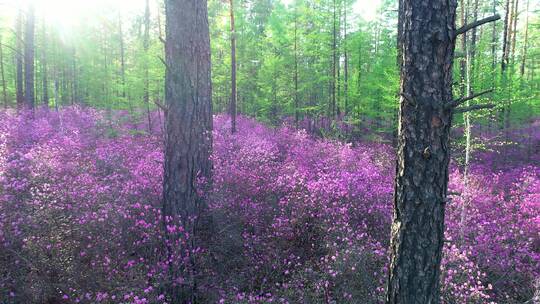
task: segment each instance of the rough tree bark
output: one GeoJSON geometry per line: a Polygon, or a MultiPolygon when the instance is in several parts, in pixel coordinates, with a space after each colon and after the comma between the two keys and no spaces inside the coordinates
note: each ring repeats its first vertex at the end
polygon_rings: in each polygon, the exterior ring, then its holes
{"type": "Polygon", "coordinates": [[[452,71],[455,42],[455,28],[456,0],[401,0],[399,10],[399,48],[402,55],[401,66],[400,104],[396,179],[395,185],[393,221],[391,231],[391,259],[386,303],[440,303],[440,265],[442,253],[444,230],[444,218],[448,179],[448,166],[450,157],[449,134],[452,118],[452,108],[447,106],[452,100],[452,71]]]}
{"type": "Polygon", "coordinates": [[[231,50],[231,100],[230,104],[231,124],[231,132],[234,134],[236,131],[237,102],[237,89],[236,72],[237,68],[236,61],[236,35],[234,17],[234,0],[230,0],[230,6],[229,4],[230,14],[230,28],[231,50]]]}
{"type": "Polygon", "coordinates": [[[35,29],[34,16],[34,8],[32,4],[30,4],[27,11],[26,16],[25,24],[24,59],[25,69],[24,73],[25,77],[25,94],[24,98],[25,102],[25,106],[28,108],[33,109],[35,100],[34,81],[34,59],[35,55],[34,42],[34,33],[35,29]]]}
{"type": "MultiPolygon", "coordinates": [[[[166,103],[166,120],[163,195],[163,213],[165,226],[171,221],[182,226],[190,236],[183,246],[183,252],[193,252],[202,245],[199,239],[205,215],[205,202],[199,195],[201,188],[200,179],[209,180],[211,175],[212,123],[210,40],[209,36],[207,0],[166,0],[165,4],[166,12],[166,41],[165,45],[166,59],[165,99],[166,103]]],[[[189,256],[189,263],[178,268],[170,267],[171,283],[181,276],[183,283],[168,285],[167,292],[173,303],[198,303],[197,282],[199,278],[197,257],[193,254],[189,256]]],[[[178,248],[173,248],[177,242],[176,237],[166,229],[167,251],[170,255],[178,248]]]]}

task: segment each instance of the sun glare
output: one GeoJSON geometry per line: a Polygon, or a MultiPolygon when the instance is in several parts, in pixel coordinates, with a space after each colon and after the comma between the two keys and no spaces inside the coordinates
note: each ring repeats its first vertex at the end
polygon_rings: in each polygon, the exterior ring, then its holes
{"type": "Polygon", "coordinates": [[[4,18],[12,19],[16,16],[16,12],[19,8],[24,10],[30,4],[34,5],[38,22],[44,21],[49,25],[57,28],[64,32],[69,32],[71,28],[75,27],[80,24],[99,20],[107,16],[120,13],[124,15],[144,10],[145,0],[49,0],[0,0],[1,11],[3,11],[4,18]]]}

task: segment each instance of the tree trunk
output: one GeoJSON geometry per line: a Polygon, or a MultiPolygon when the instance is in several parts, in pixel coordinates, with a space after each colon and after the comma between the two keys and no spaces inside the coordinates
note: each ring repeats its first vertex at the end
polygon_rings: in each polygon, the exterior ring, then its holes
{"type": "Polygon", "coordinates": [[[517,24],[519,12],[518,10],[519,6],[519,0],[515,0],[514,4],[513,21],[512,40],[511,59],[513,64],[515,60],[515,50],[517,35],[517,24]]]}
{"type": "Polygon", "coordinates": [[[510,13],[510,0],[506,1],[505,13],[505,17],[503,35],[503,47],[501,65],[501,70],[502,74],[504,74],[508,63],[508,52],[509,46],[508,48],[509,34],[509,27],[510,19],[509,21],[510,13]]]}
{"type": "Polygon", "coordinates": [[[207,0],[167,0],[165,4],[166,10],[166,75],[165,98],[167,110],[166,117],[165,148],[163,194],[164,198],[163,205],[164,226],[179,225],[190,237],[182,239],[187,242],[182,246],[182,253],[189,252],[189,263],[184,263],[185,254],[175,255],[181,241],[176,233],[171,233],[165,228],[167,252],[174,260],[169,269],[171,283],[183,279],[183,284],[167,286],[167,292],[173,303],[198,303],[197,282],[199,278],[195,249],[204,245],[200,240],[201,227],[205,217],[205,206],[203,198],[198,195],[202,191],[200,180],[209,181],[211,173],[212,125],[211,76],[210,45],[207,6],[207,0]]]}
{"type": "MultiPolygon", "coordinates": [[[[464,237],[464,230],[466,223],[466,215],[469,203],[468,188],[469,181],[468,176],[470,164],[470,160],[472,151],[472,124],[470,114],[471,113],[467,112],[464,115],[465,151],[465,160],[463,170],[464,189],[463,190],[464,202],[461,207],[460,218],[460,237],[462,241],[464,237]]],[[[470,44],[465,51],[466,67],[466,86],[467,96],[471,96],[474,94],[473,86],[474,68],[476,41],[476,28],[472,29],[470,44]]],[[[474,0],[473,17],[473,22],[477,21],[478,15],[478,0],[474,0]]],[[[470,102],[468,99],[465,103],[466,108],[470,106],[470,102]]]]}
{"type": "MultiPolygon", "coordinates": [[[[466,56],[467,50],[467,33],[461,34],[461,49],[462,55],[460,58],[460,81],[459,85],[460,91],[460,97],[464,97],[466,93],[466,87],[465,87],[467,68],[466,56]]],[[[461,27],[467,23],[468,12],[466,8],[465,0],[460,0],[459,7],[460,5],[460,21],[461,27]]]]}
{"type": "Polygon", "coordinates": [[[525,66],[527,54],[528,40],[528,36],[529,18],[528,14],[529,8],[529,0],[527,0],[526,8],[525,15],[526,13],[525,29],[524,40],[523,51],[520,69],[520,76],[523,81],[523,79],[525,71],[525,66]]]}
{"type": "Polygon", "coordinates": [[[46,50],[47,50],[46,28],[46,24],[44,19],[43,21],[42,34],[42,42],[43,40],[41,53],[42,55],[42,93],[43,91],[42,101],[45,108],[48,108],[49,100],[48,87],[47,54],[46,50]]]}
{"type": "Polygon", "coordinates": [[[34,7],[30,4],[28,8],[26,19],[25,32],[25,50],[24,54],[25,66],[25,104],[27,108],[33,109],[35,100],[34,81],[34,59],[35,55],[34,42],[34,33],[35,29],[34,18],[34,7]]]}
{"type": "Polygon", "coordinates": [[[295,125],[298,129],[299,119],[299,108],[298,85],[298,48],[297,42],[298,20],[298,3],[299,2],[295,1],[294,16],[294,90],[295,120],[295,125]]]}
{"type": "Polygon", "coordinates": [[[123,31],[121,14],[119,12],[118,19],[119,32],[120,48],[120,52],[121,76],[122,94],[122,98],[126,99],[126,86],[125,69],[126,71],[125,64],[125,48],[123,31]]]}
{"type": "MultiPolygon", "coordinates": [[[[496,53],[497,49],[497,29],[496,24],[494,21],[492,25],[491,49],[492,64],[491,65],[491,74],[492,72],[491,79],[492,87],[495,87],[497,76],[496,78],[497,55],[496,53]]],[[[491,131],[492,126],[492,122],[496,120],[495,113],[495,109],[489,109],[489,120],[488,127],[491,131]]],[[[494,16],[497,12],[497,0],[493,0],[492,5],[492,13],[494,16]]],[[[494,101],[494,95],[492,92],[491,97],[493,103],[494,101]]]]}
{"type": "Polygon", "coordinates": [[[391,259],[386,303],[440,303],[440,269],[444,232],[444,216],[448,179],[448,167],[450,156],[449,138],[452,116],[452,110],[448,108],[448,103],[452,101],[452,71],[455,42],[454,34],[455,26],[456,0],[402,0],[399,7],[400,25],[399,44],[403,60],[401,64],[400,108],[393,222],[391,232],[391,259]]]}
{"type": "Polygon", "coordinates": [[[7,89],[6,84],[5,78],[4,63],[4,57],[2,45],[2,40],[0,35],[0,75],[2,87],[2,93],[3,99],[4,109],[7,109],[8,105],[7,89]]]}
{"type": "Polygon", "coordinates": [[[236,71],[237,68],[236,63],[236,37],[234,17],[234,1],[230,0],[230,7],[229,5],[230,13],[230,20],[231,58],[231,100],[230,104],[231,124],[231,132],[234,134],[236,131],[237,102],[237,94],[236,71]]]}
{"type": "Polygon", "coordinates": [[[23,54],[24,50],[23,39],[23,34],[22,30],[23,26],[23,17],[22,10],[19,9],[18,16],[16,23],[16,38],[17,42],[16,63],[16,95],[17,109],[22,108],[24,101],[24,86],[23,63],[23,54]]]}
{"type": "MultiPolygon", "coordinates": [[[[476,28],[472,28],[471,39],[470,44],[467,49],[466,56],[467,67],[466,78],[466,83],[467,95],[470,96],[474,95],[473,83],[475,67],[476,41],[477,37],[476,28]]],[[[464,113],[465,126],[466,146],[465,153],[464,176],[465,184],[467,183],[468,177],[468,173],[470,161],[471,149],[471,136],[472,126],[469,112],[464,113]]],[[[473,17],[473,22],[477,21],[478,15],[478,10],[479,0],[474,0],[473,17]]],[[[468,99],[465,104],[466,107],[470,106],[470,102],[468,99]]]]}
{"type": "Polygon", "coordinates": [[[77,60],[76,51],[75,47],[72,47],[71,50],[72,63],[71,66],[71,84],[70,82],[71,90],[71,105],[74,105],[75,103],[81,101],[79,100],[78,91],[78,75],[77,70],[78,72],[77,60]]]}
{"type": "MultiPolygon", "coordinates": [[[[149,74],[148,57],[149,47],[150,15],[150,7],[149,0],[146,0],[145,4],[144,25],[145,29],[144,30],[143,42],[144,56],[144,95],[143,97],[146,107],[148,126],[148,130],[152,133],[152,122],[150,108],[149,85],[149,74]]],[[[161,37],[161,31],[160,33],[160,39],[161,37]]],[[[161,27],[161,25],[158,26],[161,27]]]]}
{"type": "Polygon", "coordinates": [[[344,97],[345,107],[344,111],[345,115],[347,115],[349,111],[348,87],[348,60],[347,39],[347,29],[348,25],[347,20],[347,12],[348,8],[347,6],[347,2],[345,2],[344,17],[344,35],[343,39],[344,47],[344,97]]]}
{"type": "Polygon", "coordinates": [[[333,0],[333,30],[332,53],[332,77],[330,89],[331,89],[331,113],[330,118],[334,120],[336,113],[336,80],[337,58],[337,30],[336,19],[337,15],[336,6],[336,0],[333,0]]]}

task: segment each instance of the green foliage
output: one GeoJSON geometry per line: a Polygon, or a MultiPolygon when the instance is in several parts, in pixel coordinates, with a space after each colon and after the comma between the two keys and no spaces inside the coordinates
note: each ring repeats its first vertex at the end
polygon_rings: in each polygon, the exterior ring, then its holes
{"type": "MultiPolygon", "coordinates": [[[[355,126],[366,126],[378,132],[388,132],[394,129],[397,117],[399,82],[396,45],[397,23],[397,1],[384,0],[374,20],[364,20],[353,13],[354,0],[295,0],[284,2],[272,0],[235,0],[237,58],[238,111],[275,125],[285,118],[294,118],[296,111],[302,118],[317,119],[323,117],[338,118],[355,126]],[[332,114],[333,86],[335,90],[336,113],[332,114]],[[334,68],[334,50],[337,64],[334,68]],[[295,74],[298,82],[295,88],[295,74]]],[[[38,10],[36,37],[36,95],[42,103],[44,75],[48,78],[49,107],[77,103],[109,109],[145,109],[145,76],[148,69],[149,108],[155,108],[153,101],[163,100],[165,67],[162,61],[165,33],[163,2],[151,7],[149,48],[144,49],[144,11],[129,13],[105,7],[97,7],[90,16],[69,29],[59,28],[38,10]],[[122,76],[122,41],[125,69],[122,76]],[[45,71],[41,65],[44,59],[48,65],[45,71]]],[[[527,45],[525,45],[525,12],[519,16],[516,46],[507,70],[502,74],[500,62],[503,22],[495,22],[495,35],[490,23],[478,31],[474,66],[472,70],[472,85],[475,92],[495,87],[495,92],[471,103],[490,102],[496,104],[495,110],[479,112],[473,116],[473,123],[496,126],[521,124],[540,115],[539,77],[540,35],[538,1],[530,1],[527,45]],[[492,38],[496,37],[494,54],[492,38]]],[[[229,1],[208,0],[212,53],[213,100],[215,112],[228,112],[231,90],[229,1]]],[[[17,52],[15,24],[16,10],[12,8],[0,13],[0,34],[3,46],[7,95],[11,105],[15,104],[15,59],[17,52]]],[[[479,17],[491,14],[491,1],[480,0],[479,17]]],[[[455,70],[455,79],[459,79],[459,58],[455,70]]],[[[499,13],[504,10],[504,4],[498,4],[499,13]]],[[[455,122],[462,123],[462,117],[458,115],[455,122]]],[[[460,95],[456,85],[456,99],[460,95]]]]}

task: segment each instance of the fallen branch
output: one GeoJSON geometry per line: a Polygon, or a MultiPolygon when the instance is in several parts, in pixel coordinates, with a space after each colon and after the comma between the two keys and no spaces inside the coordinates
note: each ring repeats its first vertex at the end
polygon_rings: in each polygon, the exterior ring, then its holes
{"type": "Polygon", "coordinates": [[[496,105],[492,104],[482,104],[480,105],[475,105],[467,107],[456,109],[453,110],[454,114],[459,113],[463,113],[472,111],[476,110],[492,108],[496,105]]]}
{"type": "Polygon", "coordinates": [[[500,15],[496,14],[495,15],[478,20],[469,24],[467,24],[463,26],[456,30],[455,35],[456,36],[457,36],[466,32],[474,28],[482,25],[486,23],[495,21],[500,19],[500,15]]]}
{"type": "Polygon", "coordinates": [[[472,95],[455,100],[447,104],[447,108],[454,108],[464,103],[465,102],[489,93],[493,92],[493,89],[489,89],[472,95]]]}

